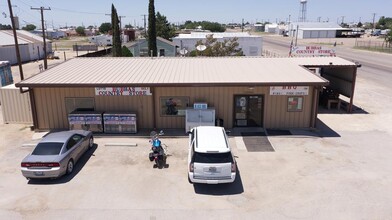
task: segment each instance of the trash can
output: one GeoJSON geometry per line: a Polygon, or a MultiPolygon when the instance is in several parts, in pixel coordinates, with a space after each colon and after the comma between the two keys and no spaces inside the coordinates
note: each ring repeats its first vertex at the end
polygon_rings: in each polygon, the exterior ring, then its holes
{"type": "Polygon", "coordinates": [[[217,118],[215,122],[215,126],[223,127],[223,119],[219,118],[217,118]]]}

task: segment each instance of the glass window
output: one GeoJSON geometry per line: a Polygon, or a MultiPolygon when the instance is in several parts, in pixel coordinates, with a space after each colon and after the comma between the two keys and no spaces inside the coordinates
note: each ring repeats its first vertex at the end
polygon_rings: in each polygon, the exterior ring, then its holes
{"type": "Polygon", "coordinates": [[[303,109],[303,97],[288,97],[288,110],[289,112],[302,111],[303,109]]]}
{"type": "Polygon", "coordinates": [[[188,106],[189,106],[189,97],[161,97],[160,100],[160,115],[163,116],[185,116],[185,111],[188,106]]]}
{"type": "Polygon", "coordinates": [[[52,143],[51,142],[47,143],[39,143],[36,147],[32,153],[32,155],[59,155],[61,149],[64,144],[65,143],[60,143],[56,142],[52,143]]]}
{"type": "Polygon", "coordinates": [[[93,111],[94,109],[95,103],[94,98],[84,97],[80,98],[65,98],[65,101],[67,113],[68,114],[75,110],[81,110],[85,109],[86,110],[93,111]]]}
{"type": "Polygon", "coordinates": [[[230,152],[222,153],[203,153],[195,152],[192,161],[196,163],[233,163],[233,158],[230,152]]]}
{"type": "Polygon", "coordinates": [[[69,140],[67,144],[67,150],[71,149],[73,147],[82,140],[83,136],[79,135],[75,134],[77,135],[73,135],[69,140]]]}

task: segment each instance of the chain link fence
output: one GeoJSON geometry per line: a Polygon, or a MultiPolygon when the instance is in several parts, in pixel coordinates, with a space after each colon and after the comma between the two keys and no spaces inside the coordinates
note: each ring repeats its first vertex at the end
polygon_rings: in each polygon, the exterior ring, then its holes
{"type": "Polygon", "coordinates": [[[379,41],[375,42],[376,41],[372,41],[368,40],[370,41],[356,41],[355,46],[355,48],[370,50],[375,51],[383,52],[388,53],[392,53],[392,44],[389,43],[384,41],[383,42],[379,41]]]}

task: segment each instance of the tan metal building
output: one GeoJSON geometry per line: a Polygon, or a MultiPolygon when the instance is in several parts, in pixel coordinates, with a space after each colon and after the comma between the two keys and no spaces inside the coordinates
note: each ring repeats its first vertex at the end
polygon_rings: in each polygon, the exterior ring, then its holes
{"type": "Polygon", "coordinates": [[[337,57],[297,58],[223,57],[225,58],[75,58],[55,67],[16,84],[24,89],[29,89],[32,100],[33,119],[35,128],[40,130],[69,128],[68,115],[72,110],[83,108],[106,112],[111,111],[132,112],[137,114],[137,123],[139,128],[185,128],[185,109],[191,107],[196,103],[207,103],[208,107],[213,107],[216,113],[216,117],[222,119],[224,127],[305,128],[315,127],[317,116],[319,90],[330,82],[308,68],[333,68],[343,69],[355,80],[356,64],[337,57]],[[168,102],[174,102],[175,112],[169,111],[168,102]]]}

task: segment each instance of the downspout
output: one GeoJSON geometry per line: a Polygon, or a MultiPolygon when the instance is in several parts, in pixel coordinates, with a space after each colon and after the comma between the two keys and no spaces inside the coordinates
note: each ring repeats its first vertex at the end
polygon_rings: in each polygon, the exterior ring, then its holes
{"type": "Polygon", "coordinates": [[[353,74],[353,77],[352,81],[353,79],[352,83],[353,81],[352,88],[352,93],[350,98],[350,102],[349,106],[347,110],[348,113],[352,113],[353,107],[353,102],[355,87],[357,72],[357,67],[355,67],[353,74]]]}
{"type": "Polygon", "coordinates": [[[31,109],[32,113],[33,125],[32,130],[36,130],[38,127],[38,122],[36,108],[34,93],[33,89],[30,88],[26,90],[23,90],[22,87],[19,87],[20,92],[21,94],[26,93],[28,92],[29,94],[31,109]]]}

